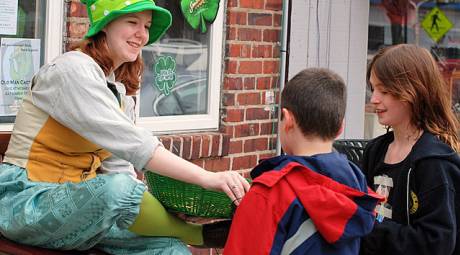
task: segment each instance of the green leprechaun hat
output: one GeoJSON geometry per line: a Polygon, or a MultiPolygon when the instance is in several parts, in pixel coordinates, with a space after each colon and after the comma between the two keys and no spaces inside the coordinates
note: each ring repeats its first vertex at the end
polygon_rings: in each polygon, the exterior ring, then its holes
{"type": "Polygon", "coordinates": [[[90,23],[90,27],[85,37],[86,38],[92,37],[102,30],[105,26],[113,20],[123,15],[130,13],[141,12],[147,10],[152,10],[152,24],[149,30],[149,39],[146,45],[150,44],[158,40],[167,30],[170,26],[172,21],[172,15],[168,10],[158,6],[156,6],[153,0],[81,0],[81,2],[87,6],[87,10],[90,23]]]}

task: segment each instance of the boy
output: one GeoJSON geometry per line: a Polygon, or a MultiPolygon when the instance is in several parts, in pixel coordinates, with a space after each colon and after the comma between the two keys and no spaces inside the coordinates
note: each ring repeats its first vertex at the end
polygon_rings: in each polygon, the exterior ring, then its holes
{"type": "Polygon", "coordinates": [[[367,188],[365,179],[359,168],[347,160],[345,156],[332,151],[332,142],[343,130],[343,121],[346,104],[346,89],[343,81],[338,75],[327,69],[311,68],[302,71],[287,83],[281,95],[281,116],[279,124],[279,132],[281,144],[286,155],[271,158],[263,161],[251,171],[253,181],[252,187],[243,199],[234,216],[224,253],[232,255],[244,254],[359,254],[360,238],[371,231],[375,219],[374,208],[381,198],[367,188]]]}

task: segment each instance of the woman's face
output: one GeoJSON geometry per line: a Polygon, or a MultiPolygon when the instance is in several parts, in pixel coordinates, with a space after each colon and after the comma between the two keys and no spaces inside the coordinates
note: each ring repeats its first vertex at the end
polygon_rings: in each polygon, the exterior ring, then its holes
{"type": "Polygon", "coordinates": [[[370,102],[373,106],[375,112],[378,116],[379,123],[386,126],[390,126],[396,128],[399,126],[403,128],[410,124],[412,114],[410,105],[406,102],[398,99],[394,96],[388,92],[386,90],[383,83],[376,77],[372,70],[370,78],[370,82],[373,89],[372,98],[371,96],[370,102]]]}
{"type": "Polygon", "coordinates": [[[115,69],[126,62],[132,62],[136,60],[142,48],[147,42],[149,38],[149,29],[151,25],[152,11],[149,10],[141,12],[133,13],[124,15],[110,22],[102,31],[105,31],[107,43],[115,69]]]}

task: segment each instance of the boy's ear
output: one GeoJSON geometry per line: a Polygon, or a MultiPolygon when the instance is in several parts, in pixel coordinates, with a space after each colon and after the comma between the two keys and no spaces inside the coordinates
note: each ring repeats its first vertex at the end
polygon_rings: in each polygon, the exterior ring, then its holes
{"type": "Polygon", "coordinates": [[[344,126],[345,124],[344,123],[346,122],[342,121],[341,125],[337,133],[336,138],[340,136],[344,131],[344,126]]]}
{"type": "Polygon", "coordinates": [[[281,128],[284,128],[286,132],[294,127],[295,120],[293,115],[292,112],[285,108],[282,108],[282,111],[284,119],[284,126],[281,128]]]}

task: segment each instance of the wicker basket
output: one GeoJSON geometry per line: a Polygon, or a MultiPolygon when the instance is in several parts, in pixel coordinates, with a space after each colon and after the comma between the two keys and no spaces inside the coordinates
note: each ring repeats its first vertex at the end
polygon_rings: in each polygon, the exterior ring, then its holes
{"type": "Polygon", "coordinates": [[[209,218],[219,218],[228,219],[232,217],[235,207],[231,200],[225,193],[207,190],[197,185],[187,183],[150,172],[146,172],[145,175],[150,192],[159,200],[168,211],[183,213],[187,215],[209,218]]]}

